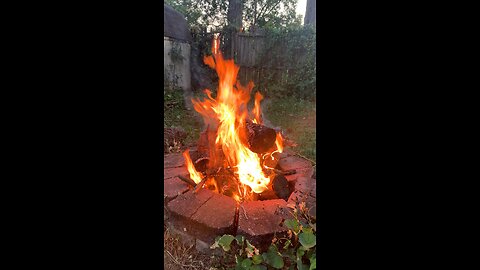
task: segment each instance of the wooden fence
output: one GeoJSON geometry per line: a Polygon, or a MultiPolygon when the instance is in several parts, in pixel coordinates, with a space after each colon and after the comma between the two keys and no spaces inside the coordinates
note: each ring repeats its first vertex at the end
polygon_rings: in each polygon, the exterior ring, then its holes
{"type": "Polygon", "coordinates": [[[246,84],[252,80],[257,86],[262,83],[262,78],[268,75],[271,77],[273,76],[277,82],[287,81],[290,73],[295,71],[287,66],[289,65],[283,61],[282,55],[285,51],[282,44],[276,44],[275,48],[265,48],[266,36],[261,33],[236,33],[228,34],[216,32],[218,33],[203,33],[194,35],[194,39],[202,40],[202,46],[211,46],[214,34],[220,34],[220,46],[227,58],[233,57],[236,64],[240,66],[238,78],[242,84],[246,84]]]}

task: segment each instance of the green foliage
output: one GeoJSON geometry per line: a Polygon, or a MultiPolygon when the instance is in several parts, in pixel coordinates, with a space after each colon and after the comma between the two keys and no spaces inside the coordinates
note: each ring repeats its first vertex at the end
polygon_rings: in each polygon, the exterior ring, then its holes
{"type": "Polygon", "coordinates": [[[226,21],[226,17],[228,6],[228,1],[222,0],[213,0],[209,1],[199,0],[164,0],[165,3],[184,15],[187,21],[191,28],[201,28],[209,26],[217,26],[217,27],[225,25],[226,21]]]}
{"type": "Polygon", "coordinates": [[[271,245],[268,249],[268,250],[265,256],[264,257],[267,264],[277,269],[282,269],[284,265],[284,263],[282,255],[277,249],[275,245],[271,245]]]}
{"type": "Polygon", "coordinates": [[[291,230],[292,230],[297,236],[300,231],[300,225],[298,221],[299,220],[293,219],[289,219],[284,222],[284,224],[287,228],[291,230]]]}
{"type": "MultiPolygon", "coordinates": [[[[247,29],[252,26],[263,27],[275,25],[281,27],[285,27],[294,24],[300,25],[301,19],[296,14],[296,8],[297,0],[242,0],[243,10],[243,26],[247,29]]],[[[200,0],[164,0],[165,3],[184,15],[191,28],[205,28],[208,26],[220,29],[227,26],[227,17],[229,1],[225,0],[212,0],[208,1],[200,0]]]]}
{"type": "Polygon", "coordinates": [[[281,27],[286,27],[295,24],[300,24],[301,20],[299,21],[296,14],[296,10],[297,0],[243,0],[243,10],[244,26],[247,28],[254,25],[261,28],[272,26],[281,27]]]}
{"type": "Polygon", "coordinates": [[[229,251],[230,249],[230,245],[235,238],[234,236],[230,235],[224,235],[218,240],[218,244],[222,247],[224,251],[229,251]]]}
{"type": "Polygon", "coordinates": [[[299,236],[299,241],[304,248],[308,249],[314,247],[316,244],[316,240],[315,236],[312,231],[313,230],[304,230],[304,232],[300,233],[299,236]]]}
{"type": "Polygon", "coordinates": [[[217,237],[215,242],[211,247],[212,249],[222,247],[224,251],[227,251],[235,254],[235,270],[256,270],[279,269],[288,269],[311,270],[316,269],[316,259],[315,218],[308,216],[308,210],[303,203],[298,206],[290,206],[293,210],[293,218],[285,220],[283,224],[289,230],[288,237],[278,239],[274,238],[267,251],[260,254],[258,249],[242,236],[234,237],[230,235],[224,235],[221,237],[217,237]],[[278,247],[284,247],[279,249],[278,247]]]}
{"type": "Polygon", "coordinates": [[[265,68],[265,72],[259,82],[255,82],[259,89],[265,89],[266,95],[273,97],[295,97],[314,100],[316,93],[316,31],[315,27],[307,26],[292,25],[284,28],[272,27],[266,29],[266,34],[263,53],[260,58],[261,67],[265,68]]]}

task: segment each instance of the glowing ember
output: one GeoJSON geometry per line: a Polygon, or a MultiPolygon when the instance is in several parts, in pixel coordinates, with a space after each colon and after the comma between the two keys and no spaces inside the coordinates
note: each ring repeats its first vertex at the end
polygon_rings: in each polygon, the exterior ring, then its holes
{"type": "MultiPolygon", "coordinates": [[[[202,101],[198,100],[192,100],[195,110],[203,116],[205,123],[216,131],[215,146],[220,149],[223,154],[223,158],[226,162],[224,166],[231,166],[235,175],[243,186],[238,188],[240,193],[232,196],[238,201],[243,197],[248,196],[246,186],[256,193],[260,193],[266,190],[271,179],[265,175],[261,164],[261,156],[253,152],[248,148],[246,123],[249,116],[247,109],[247,105],[249,101],[254,84],[251,82],[245,87],[239,84],[236,79],[239,71],[239,67],[235,65],[233,60],[225,60],[222,54],[219,50],[219,40],[217,36],[214,40],[212,47],[213,56],[205,56],[204,63],[215,69],[219,77],[219,84],[216,98],[212,98],[212,92],[206,89],[205,92],[209,98],[202,101]]],[[[252,113],[254,119],[251,121],[260,125],[262,121],[261,116],[260,101],[264,98],[258,91],[255,95],[255,104],[252,113]]],[[[186,151],[184,155],[187,161],[188,170],[192,179],[197,183],[201,181],[201,175],[195,169],[186,151]]],[[[283,149],[282,138],[278,132],[276,139],[276,151],[281,152],[283,149]]],[[[213,160],[220,159],[215,151],[210,150],[210,158],[213,160]]],[[[209,166],[217,166],[216,162],[212,162],[209,166]]]]}

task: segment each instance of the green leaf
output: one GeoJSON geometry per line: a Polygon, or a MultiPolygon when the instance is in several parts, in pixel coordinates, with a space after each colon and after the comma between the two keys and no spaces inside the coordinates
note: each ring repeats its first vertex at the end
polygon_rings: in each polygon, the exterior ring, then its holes
{"type": "Polygon", "coordinates": [[[317,269],[316,268],[316,256],[314,253],[313,255],[310,259],[310,266],[309,270],[317,269]]]}
{"type": "Polygon", "coordinates": [[[304,248],[306,247],[300,246],[297,250],[296,256],[297,254],[297,260],[302,258],[302,257],[305,253],[306,249],[304,248]]]}
{"type": "Polygon", "coordinates": [[[268,257],[267,254],[268,253],[262,253],[262,255],[263,261],[267,262],[268,257]]]}
{"type": "Polygon", "coordinates": [[[303,232],[299,234],[299,241],[303,247],[304,247],[308,249],[314,247],[316,244],[316,239],[315,235],[311,232],[311,228],[310,231],[308,229],[307,232],[303,232]]]}
{"type": "Polygon", "coordinates": [[[254,264],[260,264],[263,260],[262,256],[260,255],[253,255],[252,259],[254,264]]]}
{"type": "Polygon", "coordinates": [[[301,221],[300,220],[300,224],[302,225],[302,232],[311,233],[313,233],[313,231],[311,227],[310,228],[309,224],[305,223],[301,221]]]}
{"type": "Polygon", "coordinates": [[[231,242],[236,238],[231,235],[224,235],[218,240],[218,244],[225,250],[223,251],[228,251],[230,250],[230,246],[231,242]]]}
{"type": "Polygon", "coordinates": [[[239,256],[235,255],[235,260],[236,264],[240,265],[242,260],[243,259],[239,256]]]}
{"type": "Polygon", "coordinates": [[[315,256],[316,252],[316,250],[314,249],[310,249],[306,254],[307,258],[312,258],[310,257],[315,256]]]}
{"type": "Polygon", "coordinates": [[[267,264],[268,264],[277,269],[279,269],[283,268],[284,264],[283,259],[281,255],[274,246],[270,246],[267,253],[266,258],[267,256],[266,260],[267,264]]]}
{"type": "Polygon", "coordinates": [[[255,250],[255,247],[252,245],[250,243],[247,239],[246,241],[246,245],[247,247],[245,248],[247,253],[248,255],[248,253],[253,254],[255,250]]]}
{"type": "Polygon", "coordinates": [[[290,246],[291,242],[292,241],[288,240],[285,242],[284,248],[285,250],[290,246]]]}
{"type": "Polygon", "coordinates": [[[248,258],[247,258],[243,260],[241,264],[241,267],[244,269],[249,269],[252,264],[252,260],[248,258]]]}
{"type": "Polygon", "coordinates": [[[253,265],[248,269],[251,270],[267,270],[267,267],[263,265],[253,265]]]}
{"type": "Polygon", "coordinates": [[[245,237],[241,235],[237,235],[235,238],[237,243],[241,246],[242,246],[244,241],[245,237]]]}
{"type": "Polygon", "coordinates": [[[309,269],[308,265],[304,264],[303,264],[301,259],[297,259],[297,269],[300,270],[307,270],[309,269]]]}
{"type": "Polygon", "coordinates": [[[300,227],[298,221],[295,219],[289,219],[285,220],[284,225],[289,229],[296,233],[297,235],[300,230],[300,227]]]}

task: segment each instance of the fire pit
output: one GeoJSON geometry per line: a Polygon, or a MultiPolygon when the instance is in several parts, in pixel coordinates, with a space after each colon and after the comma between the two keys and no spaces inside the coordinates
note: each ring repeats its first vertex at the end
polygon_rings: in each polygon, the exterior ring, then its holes
{"type": "Polygon", "coordinates": [[[183,154],[170,154],[165,156],[164,171],[165,198],[168,212],[167,221],[172,229],[182,236],[185,240],[194,242],[198,250],[207,250],[217,236],[225,234],[243,235],[253,244],[260,248],[267,247],[274,235],[286,233],[287,229],[281,226],[283,220],[289,218],[289,210],[287,205],[302,201],[307,203],[307,207],[315,212],[315,179],[312,179],[313,171],[312,163],[290,151],[284,151],[284,140],[280,131],[263,125],[261,114],[260,103],[264,96],[255,92],[254,109],[249,113],[247,107],[254,86],[251,81],[245,88],[235,80],[239,69],[232,60],[225,60],[218,49],[218,40],[214,39],[212,55],[204,58],[205,63],[216,70],[219,77],[219,86],[215,99],[209,89],[205,90],[208,98],[202,101],[192,100],[195,110],[202,115],[206,128],[200,136],[197,147],[186,150],[183,154]]]}

